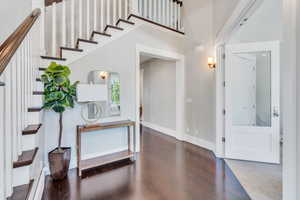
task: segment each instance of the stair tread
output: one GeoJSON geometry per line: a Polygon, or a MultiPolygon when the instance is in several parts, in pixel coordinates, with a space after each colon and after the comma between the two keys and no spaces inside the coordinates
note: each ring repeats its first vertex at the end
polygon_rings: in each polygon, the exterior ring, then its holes
{"type": "Polygon", "coordinates": [[[13,188],[13,193],[11,197],[7,198],[7,200],[28,200],[29,198],[30,192],[31,192],[34,181],[35,180],[30,180],[30,182],[28,184],[17,186],[13,188]]]}
{"type": "Polygon", "coordinates": [[[128,24],[135,25],[135,23],[128,20],[123,19],[119,19],[117,23],[115,24],[117,25],[121,22],[127,23],[128,24]]]}
{"type": "Polygon", "coordinates": [[[82,52],[83,50],[84,49],[75,48],[65,47],[61,47],[60,46],[61,50],[66,50],[73,51],[82,52]]]}
{"type": "Polygon", "coordinates": [[[28,112],[40,112],[42,109],[42,107],[29,107],[28,110],[28,112]]]}
{"type": "Polygon", "coordinates": [[[24,167],[22,166],[27,166],[33,163],[33,162],[38,150],[38,148],[34,148],[36,149],[25,151],[23,151],[21,155],[17,158],[19,159],[13,163],[13,168],[24,167]]]}
{"type": "Polygon", "coordinates": [[[33,95],[43,95],[45,93],[42,91],[33,91],[33,95]]]}
{"type": "Polygon", "coordinates": [[[78,41],[79,42],[85,42],[89,43],[98,44],[98,42],[91,40],[83,39],[79,38],[78,41]]]}
{"type": "Polygon", "coordinates": [[[28,125],[22,132],[23,135],[29,135],[37,133],[40,128],[42,125],[43,124],[34,124],[32,125],[28,125]]]}
{"type": "Polygon", "coordinates": [[[45,71],[47,69],[45,68],[40,67],[39,70],[40,71],[45,71]]]}
{"type": "Polygon", "coordinates": [[[103,32],[93,31],[91,38],[96,34],[104,36],[111,37],[111,34],[110,34],[103,32]]]}
{"type": "Polygon", "coordinates": [[[57,57],[47,56],[41,56],[42,59],[54,60],[65,61],[66,61],[66,58],[57,57]]]}
{"type": "Polygon", "coordinates": [[[105,29],[103,30],[106,31],[107,31],[108,28],[114,28],[112,29],[122,30],[123,32],[124,29],[117,26],[110,25],[106,25],[105,29]]]}

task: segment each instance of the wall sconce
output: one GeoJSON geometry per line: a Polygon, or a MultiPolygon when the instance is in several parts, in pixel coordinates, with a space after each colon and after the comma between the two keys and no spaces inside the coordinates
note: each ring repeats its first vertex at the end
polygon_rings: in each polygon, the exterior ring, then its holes
{"type": "Polygon", "coordinates": [[[214,57],[210,57],[212,56],[208,57],[208,64],[209,68],[213,69],[217,66],[216,65],[214,57]]]}
{"type": "Polygon", "coordinates": [[[99,78],[103,79],[103,80],[107,79],[108,75],[108,72],[105,71],[101,71],[99,74],[99,78]]]}

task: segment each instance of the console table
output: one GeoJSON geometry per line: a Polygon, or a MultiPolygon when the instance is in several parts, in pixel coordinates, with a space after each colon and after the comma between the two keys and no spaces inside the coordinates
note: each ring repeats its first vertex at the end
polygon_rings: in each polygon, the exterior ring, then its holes
{"type": "Polygon", "coordinates": [[[78,176],[82,176],[82,171],[100,166],[122,160],[130,158],[130,159],[135,160],[136,145],[135,122],[133,121],[127,120],[123,120],[125,121],[117,121],[113,122],[103,123],[92,125],[81,125],[77,126],[77,156],[78,172],[78,176]],[[94,131],[103,130],[108,129],[119,128],[122,127],[127,127],[128,143],[128,150],[118,152],[85,160],[81,160],[81,137],[83,133],[94,131]],[[131,130],[130,132],[131,126],[133,129],[133,149],[131,152],[131,130]]]}

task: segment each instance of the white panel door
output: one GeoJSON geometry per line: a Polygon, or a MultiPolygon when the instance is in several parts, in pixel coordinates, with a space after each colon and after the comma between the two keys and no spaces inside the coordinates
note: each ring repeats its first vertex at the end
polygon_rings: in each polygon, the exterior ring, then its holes
{"type": "Polygon", "coordinates": [[[273,163],[280,163],[280,109],[279,105],[280,95],[280,81],[279,77],[280,63],[279,42],[271,42],[249,43],[226,45],[225,82],[226,82],[225,93],[225,136],[226,140],[225,147],[225,157],[232,159],[246,160],[273,163]]]}

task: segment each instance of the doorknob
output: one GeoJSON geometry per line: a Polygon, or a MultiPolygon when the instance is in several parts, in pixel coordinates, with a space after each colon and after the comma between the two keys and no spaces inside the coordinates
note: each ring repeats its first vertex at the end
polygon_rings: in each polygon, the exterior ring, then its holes
{"type": "Polygon", "coordinates": [[[279,113],[277,109],[275,108],[273,108],[273,116],[275,117],[279,117],[279,113]]]}

